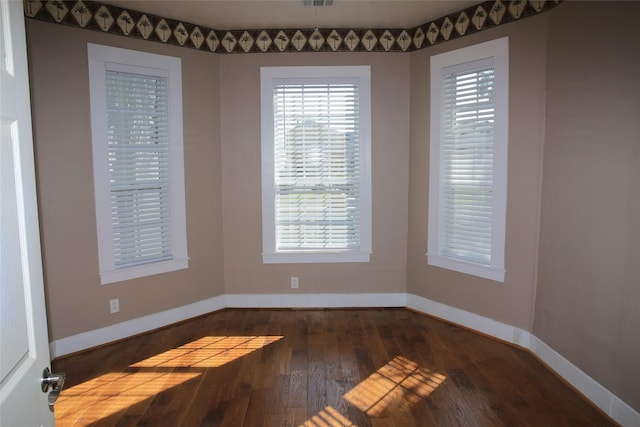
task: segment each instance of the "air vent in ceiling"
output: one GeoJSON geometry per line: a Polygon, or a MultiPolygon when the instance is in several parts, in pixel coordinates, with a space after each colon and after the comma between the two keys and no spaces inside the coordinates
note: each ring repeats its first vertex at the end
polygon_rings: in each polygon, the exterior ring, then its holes
{"type": "Polygon", "coordinates": [[[304,5],[307,6],[323,7],[324,6],[333,6],[334,4],[334,0],[303,0],[304,5]]]}

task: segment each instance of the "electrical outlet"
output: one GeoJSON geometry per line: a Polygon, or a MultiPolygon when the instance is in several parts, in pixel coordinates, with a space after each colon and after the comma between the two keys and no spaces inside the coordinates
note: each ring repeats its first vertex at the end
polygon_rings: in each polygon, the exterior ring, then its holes
{"type": "Polygon", "coordinates": [[[119,299],[112,299],[109,301],[110,305],[110,312],[111,314],[119,312],[119,299]]]}
{"type": "Polygon", "coordinates": [[[297,277],[291,277],[291,288],[294,289],[298,289],[299,287],[299,278],[297,277]]]}

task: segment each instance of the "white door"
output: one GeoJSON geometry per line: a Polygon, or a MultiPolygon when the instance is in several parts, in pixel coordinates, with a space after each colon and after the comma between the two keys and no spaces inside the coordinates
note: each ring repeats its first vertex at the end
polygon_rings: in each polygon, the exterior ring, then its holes
{"type": "Polygon", "coordinates": [[[41,386],[42,371],[50,364],[47,332],[35,181],[24,19],[21,1],[0,0],[0,218],[0,426],[12,427],[54,426],[54,417],[48,405],[47,393],[43,393],[41,386]]]}

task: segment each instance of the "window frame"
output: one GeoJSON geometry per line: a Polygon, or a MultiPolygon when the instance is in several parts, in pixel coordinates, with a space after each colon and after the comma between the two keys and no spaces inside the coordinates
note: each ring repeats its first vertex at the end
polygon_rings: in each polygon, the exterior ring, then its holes
{"type": "Polygon", "coordinates": [[[430,63],[430,87],[431,91],[430,116],[430,156],[427,261],[431,265],[504,283],[505,269],[504,253],[505,249],[508,146],[509,51],[508,36],[498,39],[432,56],[430,63]],[[441,212],[444,207],[441,164],[443,122],[443,99],[442,92],[443,70],[454,66],[464,69],[466,64],[483,60],[493,57],[495,78],[494,107],[493,174],[492,207],[492,229],[490,262],[486,264],[446,255],[443,250],[443,229],[441,212]]]}
{"type": "Polygon", "coordinates": [[[87,47],[89,75],[94,182],[97,234],[98,240],[99,270],[100,280],[102,285],[188,268],[184,171],[181,58],[88,43],[87,47]],[[171,240],[172,258],[141,263],[117,268],[115,264],[111,213],[109,160],[108,155],[107,128],[106,70],[120,71],[151,76],[167,76],[168,106],[169,172],[169,186],[171,210],[171,240]]]}
{"type": "Polygon", "coordinates": [[[262,216],[263,264],[289,263],[326,263],[369,262],[372,250],[371,189],[371,87],[370,66],[289,66],[285,67],[260,67],[261,91],[261,155],[262,177],[262,216]],[[359,208],[360,240],[359,249],[321,250],[277,250],[276,237],[274,137],[274,117],[273,92],[277,83],[287,81],[324,80],[328,82],[346,78],[357,80],[359,88],[359,141],[360,203],[359,208]]]}

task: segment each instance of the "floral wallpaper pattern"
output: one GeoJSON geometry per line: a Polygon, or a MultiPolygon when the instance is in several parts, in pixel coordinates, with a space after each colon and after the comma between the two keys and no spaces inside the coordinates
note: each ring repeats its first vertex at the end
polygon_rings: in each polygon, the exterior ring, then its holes
{"type": "Polygon", "coordinates": [[[350,52],[411,52],[544,12],[553,8],[563,0],[488,0],[468,8],[409,29],[338,28],[304,29],[246,29],[223,31],[146,13],[117,7],[88,0],[24,0],[25,15],[30,18],[93,30],[218,53],[317,52],[345,51],[350,52]]]}

